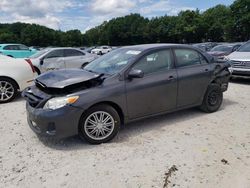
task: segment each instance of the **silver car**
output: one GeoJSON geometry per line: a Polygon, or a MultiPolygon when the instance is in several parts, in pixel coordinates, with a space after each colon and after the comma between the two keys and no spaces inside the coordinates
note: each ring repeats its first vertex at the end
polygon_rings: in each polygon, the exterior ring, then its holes
{"type": "Polygon", "coordinates": [[[75,48],[46,48],[31,56],[29,59],[32,63],[34,66],[37,73],[40,74],[47,71],[54,70],[62,69],[75,68],[81,68],[95,59],[98,58],[98,55],[92,54],[85,52],[82,51],[75,48]]]}

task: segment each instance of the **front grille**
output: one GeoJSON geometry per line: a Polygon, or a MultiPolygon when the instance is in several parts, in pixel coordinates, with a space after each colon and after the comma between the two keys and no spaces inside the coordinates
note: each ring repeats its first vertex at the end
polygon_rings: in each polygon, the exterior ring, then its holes
{"type": "Polygon", "coordinates": [[[43,98],[35,95],[33,93],[25,92],[24,95],[25,98],[29,104],[31,106],[35,108],[39,106],[39,105],[43,100],[43,98]]]}
{"type": "Polygon", "coordinates": [[[250,61],[232,61],[232,67],[235,68],[241,68],[250,69],[250,61]]]}
{"type": "Polygon", "coordinates": [[[23,97],[24,97],[31,107],[36,108],[41,108],[44,104],[44,103],[51,97],[42,92],[37,88],[33,87],[32,89],[30,88],[26,89],[23,93],[23,97]]]}

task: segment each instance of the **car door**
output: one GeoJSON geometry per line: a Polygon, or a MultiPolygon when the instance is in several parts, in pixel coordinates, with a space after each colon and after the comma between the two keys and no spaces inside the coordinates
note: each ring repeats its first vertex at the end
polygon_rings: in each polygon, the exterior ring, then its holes
{"type": "Polygon", "coordinates": [[[64,55],[64,50],[62,49],[57,49],[50,51],[41,61],[40,63],[41,71],[44,72],[52,70],[64,69],[65,68],[64,55]]]}
{"type": "Polygon", "coordinates": [[[23,58],[31,56],[32,52],[31,51],[27,46],[23,45],[18,45],[18,51],[19,49],[18,53],[20,58],[23,58]]]}
{"type": "Polygon", "coordinates": [[[18,45],[6,45],[3,49],[3,53],[8,56],[16,58],[20,58],[19,50],[18,45]]]}
{"type": "Polygon", "coordinates": [[[179,48],[181,49],[174,49],[174,51],[176,62],[177,71],[178,79],[178,88],[177,107],[182,107],[199,104],[202,100],[212,76],[213,72],[211,64],[209,64],[205,57],[199,52],[195,50],[191,49],[179,48]]]}
{"type": "Polygon", "coordinates": [[[140,70],[144,72],[144,77],[142,78],[127,79],[125,83],[126,90],[127,106],[129,118],[133,119],[166,111],[171,110],[176,108],[177,84],[177,75],[176,71],[173,67],[173,58],[171,50],[167,49],[163,50],[159,50],[152,52],[148,54],[143,57],[131,67],[131,70],[140,70]]]}
{"type": "Polygon", "coordinates": [[[66,49],[64,50],[65,56],[65,67],[68,68],[81,68],[84,64],[85,63],[89,62],[89,60],[87,59],[85,59],[85,53],[78,50],[72,49],[66,49]]]}

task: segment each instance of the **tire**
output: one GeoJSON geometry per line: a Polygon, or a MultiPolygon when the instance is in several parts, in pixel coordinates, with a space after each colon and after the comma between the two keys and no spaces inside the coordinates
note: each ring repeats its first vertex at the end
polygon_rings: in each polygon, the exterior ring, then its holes
{"type": "Polygon", "coordinates": [[[116,136],[119,131],[121,123],[120,117],[117,111],[112,107],[108,105],[98,105],[91,108],[85,113],[83,115],[80,121],[79,126],[79,135],[81,139],[85,140],[91,144],[98,144],[105,143],[111,140],[116,136]],[[104,127],[102,123],[97,123],[96,118],[99,120],[102,120],[105,125],[104,127]],[[101,114],[103,114],[102,118],[101,119],[101,114]],[[110,118],[107,120],[108,116],[110,118]],[[106,119],[106,123],[105,122],[106,119]]]}
{"type": "Polygon", "coordinates": [[[0,103],[7,103],[13,101],[16,97],[18,93],[18,86],[13,80],[6,78],[0,78],[0,103]]]}
{"type": "Polygon", "coordinates": [[[102,51],[99,51],[97,55],[103,55],[102,51]]]}
{"type": "Polygon", "coordinates": [[[220,86],[217,84],[210,84],[208,87],[206,92],[204,96],[202,105],[200,107],[201,110],[207,113],[212,113],[217,111],[220,107],[222,103],[223,99],[223,92],[221,90],[220,86]]]}
{"type": "Polygon", "coordinates": [[[34,67],[36,73],[39,75],[41,74],[40,70],[36,67],[34,67]]]}
{"type": "Polygon", "coordinates": [[[11,55],[6,55],[9,57],[13,58],[13,56],[11,55]]]}

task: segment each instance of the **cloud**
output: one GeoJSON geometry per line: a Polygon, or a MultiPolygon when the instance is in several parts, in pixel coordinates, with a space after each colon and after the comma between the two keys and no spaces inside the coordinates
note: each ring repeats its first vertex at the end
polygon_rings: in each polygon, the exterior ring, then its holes
{"type": "Polygon", "coordinates": [[[8,15],[8,18],[6,15],[6,20],[11,20],[11,22],[15,22],[17,21],[29,23],[35,23],[47,26],[56,29],[58,29],[61,21],[55,14],[63,11],[67,8],[69,8],[73,7],[73,3],[71,1],[67,0],[39,0],[41,1],[33,0],[1,0],[0,3],[0,10],[2,14],[8,15]]]}
{"type": "Polygon", "coordinates": [[[131,8],[135,7],[136,3],[134,1],[130,0],[122,0],[124,1],[118,0],[94,0],[91,4],[91,8],[93,12],[100,14],[121,13],[120,14],[128,13],[131,8]]]}
{"type": "MultiPolygon", "coordinates": [[[[156,15],[160,13],[163,13],[169,15],[175,15],[179,13],[180,11],[187,10],[192,10],[196,9],[192,7],[179,6],[171,1],[163,1],[163,0],[161,1],[152,2],[144,6],[140,7],[138,10],[139,13],[143,15],[152,15],[152,14],[156,15]]],[[[144,1],[146,0],[142,0],[140,1],[144,1]]]]}
{"type": "Polygon", "coordinates": [[[150,18],[154,16],[169,15],[176,15],[180,10],[195,9],[191,7],[180,6],[176,1],[172,0],[0,0],[0,22],[9,23],[17,22],[34,23],[46,26],[55,29],[69,30],[72,29],[79,29],[84,32],[85,31],[113,18],[123,16],[132,13],[139,13],[143,16],[150,18]]]}

